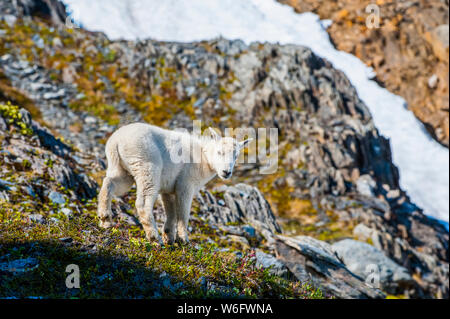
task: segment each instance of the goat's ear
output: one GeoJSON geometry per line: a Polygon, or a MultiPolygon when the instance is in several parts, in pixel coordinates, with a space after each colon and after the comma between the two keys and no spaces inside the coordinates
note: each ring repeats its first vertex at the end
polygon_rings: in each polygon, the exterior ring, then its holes
{"type": "Polygon", "coordinates": [[[209,127],[208,129],[210,133],[212,138],[215,140],[220,140],[221,138],[221,137],[213,128],[209,127]]]}
{"type": "Polygon", "coordinates": [[[243,141],[239,142],[239,147],[242,149],[250,142],[254,139],[252,138],[248,138],[250,139],[247,139],[243,141]]]}

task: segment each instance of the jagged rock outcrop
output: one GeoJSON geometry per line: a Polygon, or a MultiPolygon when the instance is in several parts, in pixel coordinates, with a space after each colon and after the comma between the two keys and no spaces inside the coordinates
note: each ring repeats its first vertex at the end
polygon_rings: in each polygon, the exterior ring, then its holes
{"type": "MultiPolygon", "coordinates": [[[[13,149],[19,156],[15,157],[2,153],[2,157],[16,173],[27,168],[17,158],[31,162],[36,172],[47,173],[70,190],[70,199],[95,196],[96,187],[91,177],[105,169],[103,143],[118,126],[133,121],[145,121],[171,128],[182,127],[191,129],[193,118],[201,119],[205,125],[224,127],[276,127],[279,133],[279,170],[273,175],[259,174],[260,163],[237,166],[236,180],[247,183],[199,193],[197,216],[193,216],[193,222],[206,221],[218,229],[222,240],[247,248],[255,248],[259,245],[272,252],[278,246],[289,269],[295,274],[296,264],[304,264],[301,276],[311,273],[332,292],[343,286],[340,297],[381,297],[380,293],[363,288],[358,276],[351,274],[345,266],[320,257],[320,267],[311,262],[315,257],[276,239],[276,234],[282,231],[279,215],[302,214],[298,206],[288,207],[291,201],[311,201],[317,221],[313,226],[320,234],[339,221],[347,233],[331,241],[351,236],[355,224],[354,234],[362,241],[370,242],[388,257],[407,270],[415,282],[400,293],[414,297],[448,297],[448,233],[442,225],[426,217],[399,187],[397,169],[392,163],[389,141],[378,133],[369,112],[344,74],[306,48],[298,46],[254,43],[249,46],[238,40],[219,39],[195,43],[171,43],[152,41],[109,41],[103,34],[49,27],[26,20],[27,27],[21,30],[21,20],[6,18],[15,14],[9,3],[0,4],[0,47],[0,69],[11,86],[30,98],[41,113],[41,120],[52,132],[33,122],[33,138],[5,135],[2,147],[13,149]],[[18,36],[31,37],[32,48],[26,46],[31,41],[18,41],[10,25],[19,25],[18,36]],[[314,268],[330,269],[336,274],[335,278],[316,274],[314,268]],[[67,144],[55,139],[56,135],[62,137],[67,144]],[[44,162],[51,158],[52,167],[44,162]]],[[[50,188],[56,192],[56,183],[49,186],[37,178],[38,183],[31,182],[32,191],[51,203],[62,202],[57,194],[50,195],[50,188]]],[[[114,204],[114,210],[124,223],[138,225],[137,221],[130,213],[133,207],[118,199],[114,204]]],[[[30,183],[26,177],[20,182],[2,181],[2,197],[12,197],[5,189],[17,185],[26,191],[30,183]]],[[[0,119],[0,132],[9,130],[9,125],[0,119]]],[[[156,212],[159,225],[164,221],[160,206],[156,212]]],[[[32,216],[33,220],[45,222],[44,216],[32,216]]]]}
{"type": "Polygon", "coordinates": [[[377,277],[377,283],[382,290],[394,295],[398,294],[398,291],[404,291],[405,288],[401,289],[401,286],[409,286],[413,284],[413,281],[406,268],[400,266],[387,257],[382,251],[369,244],[349,239],[346,239],[335,243],[331,247],[331,248],[348,269],[357,275],[363,278],[369,275],[371,270],[377,277]]]}
{"type": "Polygon", "coordinates": [[[349,0],[332,2],[320,0],[279,0],[279,2],[292,6],[298,12],[315,12],[323,19],[331,19],[333,22],[327,30],[333,42],[337,48],[355,55],[375,70],[377,81],[381,82],[388,90],[405,98],[409,108],[413,111],[417,118],[423,122],[430,133],[441,143],[448,147],[449,141],[449,2],[445,0],[383,1],[355,1],[349,0]],[[372,6],[376,4],[379,15],[379,27],[369,28],[366,21],[375,22],[373,16],[377,12],[372,6]]]}
{"type": "Polygon", "coordinates": [[[64,4],[57,0],[13,0],[11,4],[5,5],[3,9],[0,3],[0,9],[5,11],[7,13],[18,17],[31,16],[38,16],[47,19],[51,20],[53,24],[57,25],[61,25],[65,23],[67,16],[64,4]]]}
{"type": "MultiPolygon", "coordinates": [[[[57,204],[64,206],[65,201],[87,199],[95,197],[97,193],[98,184],[87,175],[86,167],[76,162],[77,157],[69,146],[54,137],[50,131],[32,120],[30,115],[25,109],[20,109],[14,116],[20,116],[21,123],[30,130],[25,134],[15,131],[14,124],[2,109],[0,115],[0,135],[0,146],[1,154],[0,161],[2,165],[1,174],[11,180],[2,184],[2,192],[4,199],[13,200],[20,192],[24,192],[43,202],[52,200],[52,192],[58,194],[61,199],[57,204]],[[61,187],[68,192],[64,195],[60,194],[61,187]]],[[[14,106],[8,104],[6,107],[14,110],[14,106]]]]}
{"type": "Polygon", "coordinates": [[[326,243],[307,236],[300,236],[292,238],[281,236],[277,236],[276,251],[278,256],[286,265],[293,274],[302,282],[311,282],[327,292],[339,298],[384,298],[385,296],[381,291],[366,284],[363,278],[357,276],[347,269],[335,255],[330,245],[326,243]]]}
{"type": "Polygon", "coordinates": [[[234,186],[216,188],[213,195],[210,191],[205,191],[203,196],[200,194],[196,195],[199,202],[201,211],[205,214],[207,219],[216,224],[223,225],[238,223],[247,223],[252,226],[262,234],[268,242],[273,242],[273,236],[277,233],[281,233],[281,228],[278,224],[269,204],[262,194],[257,188],[242,183],[234,186]],[[220,194],[223,199],[218,199],[216,194],[220,194]]]}
{"type": "MultiPolygon", "coordinates": [[[[70,101],[77,99],[77,90],[74,84],[56,83],[51,80],[49,72],[41,67],[36,65],[32,65],[27,61],[19,60],[8,54],[0,57],[0,66],[5,75],[10,81],[12,86],[24,93],[35,102],[36,106],[39,110],[43,121],[50,127],[57,131],[63,138],[72,142],[76,148],[85,153],[90,153],[101,159],[105,157],[103,149],[99,142],[106,134],[110,134],[114,130],[113,126],[98,118],[91,116],[86,112],[77,112],[67,107],[70,101]],[[80,132],[80,125],[84,128],[80,132]]],[[[38,130],[37,134],[45,134],[42,130],[38,130]]]]}
{"type": "MultiPolygon", "coordinates": [[[[408,269],[410,275],[414,274],[415,284],[406,289],[405,294],[414,297],[426,297],[428,291],[434,296],[446,296],[449,291],[448,281],[442,279],[448,274],[448,232],[437,222],[417,212],[410,213],[408,209],[404,210],[400,209],[393,211],[388,203],[376,198],[359,195],[348,199],[328,197],[321,202],[324,209],[333,209],[337,212],[339,220],[352,220],[357,224],[353,229],[353,235],[361,241],[369,242],[376,248],[383,251],[385,255],[400,265],[408,269]]],[[[401,205],[407,205],[403,201],[401,205]]]]}
{"type": "MultiPolygon", "coordinates": [[[[226,102],[234,112],[233,121],[253,127],[277,127],[280,133],[280,150],[286,145],[294,145],[281,154],[283,175],[278,177],[273,183],[279,187],[288,187],[290,198],[310,198],[321,215],[327,221],[326,211],[334,211],[340,220],[353,220],[378,229],[388,244],[377,246],[390,257],[407,267],[411,273],[428,273],[409,295],[414,296],[424,296],[429,293],[440,296],[448,296],[448,286],[445,281],[424,263],[425,257],[417,259],[412,251],[428,251],[442,268],[449,260],[444,252],[448,251],[448,234],[442,225],[424,216],[420,208],[413,204],[399,186],[397,169],[392,163],[389,142],[379,134],[372,121],[370,114],[345,76],[324,60],[319,58],[306,48],[295,46],[260,45],[254,44],[247,46],[242,42],[220,39],[208,43],[209,52],[199,45],[170,43],[164,45],[150,41],[140,43],[125,50],[122,60],[131,61],[142,54],[141,63],[135,63],[130,72],[133,77],[141,78],[148,82],[150,91],[159,91],[158,85],[153,85],[152,74],[138,67],[162,57],[166,63],[182,73],[183,77],[176,85],[180,98],[186,95],[184,88],[198,87],[193,93],[201,103],[197,106],[201,111],[198,116],[207,122],[222,103],[217,93],[222,85],[232,95],[226,102]],[[363,182],[369,186],[370,192],[361,191],[363,182]],[[232,74],[233,80],[220,80],[227,74],[232,74]],[[195,84],[206,82],[210,84],[206,86],[195,84]],[[418,240],[422,236],[430,239],[418,240]]],[[[188,118],[178,115],[169,125],[190,127],[188,118]]],[[[256,181],[264,177],[252,175],[251,169],[241,173],[246,179],[256,181]]]]}

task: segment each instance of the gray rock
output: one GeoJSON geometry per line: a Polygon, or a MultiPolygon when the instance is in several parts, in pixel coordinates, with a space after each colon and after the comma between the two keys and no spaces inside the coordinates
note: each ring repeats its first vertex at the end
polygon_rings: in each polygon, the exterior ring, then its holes
{"type": "Polygon", "coordinates": [[[386,198],[389,199],[395,199],[401,196],[401,193],[399,189],[395,189],[397,190],[389,190],[386,195],[386,198]]]}
{"type": "Polygon", "coordinates": [[[51,201],[56,204],[62,205],[65,204],[66,201],[65,196],[60,193],[55,191],[51,191],[49,195],[48,196],[51,201]]]}
{"type": "Polygon", "coordinates": [[[140,225],[140,223],[138,219],[136,217],[124,212],[120,211],[118,214],[119,220],[128,224],[134,226],[140,225]]]}
{"type": "Polygon", "coordinates": [[[38,260],[35,258],[30,257],[23,259],[19,259],[7,262],[0,263],[0,272],[21,273],[31,271],[39,266],[38,260]]]}
{"type": "Polygon", "coordinates": [[[256,266],[262,268],[266,269],[269,268],[269,272],[274,275],[286,278],[288,277],[289,272],[285,265],[279,260],[272,255],[266,253],[258,249],[257,249],[255,253],[256,261],[256,266]]]}
{"type": "Polygon", "coordinates": [[[374,195],[374,188],[376,187],[376,183],[370,175],[363,175],[358,178],[358,179],[356,183],[357,187],[357,191],[362,195],[368,196],[369,197],[373,197],[374,195]]]}
{"type": "Polygon", "coordinates": [[[274,235],[281,232],[281,228],[277,222],[275,217],[269,204],[260,191],[255,187],[244,184],[237,184],[233,186],[225,186],[214,190],[223,194],[225,205],[219,205],[219,200],[210,192],[205,191],[203,196],[197,194],[197,199],[201,207],[201,212],[212,224],[219,225],[224,231],[241,236],[245,236],[249,238],[261,236],[265,238],[269,246],[274,244],[274,235]],[[243,223],[247,224],[244,228],[238,229],[226,225],[230,223],[243,223]]]}
{"type": "Polygon", "coordinates": [[[292,238],[279,235],[276,238],[276,252],[280,259],[299,281],[306,283],[308,282],[321,289],[326,294],[330,294],[338,298],[383,298],[386,296],[379,290],[367,285],[362,278],[356,275],[346,268],[344,264],[335,256],[330,245],[326,243],[307,236],[299,236],[292,238]]]}
{"type": "Polygon", "coordinates": [[[69,217],[69,219],[73,217],[73,211],[71,209],[64,207],[65,208],[61,208],[60,210],[68,219],[69,217]]]}
{"type": "Polygon", "coordinates": [[[52,217],[48,220],[51,222],[55,224],[57,224],[61,222],[58,218],[52,217]]]}
{"type": "MultiPolygon", "coordinates": [[[[339,214],[350,220],[365,224],[376,231],[372,237],[373,243],[394,261],[404,264],[411,272],[419,269],[425,279],[417,282],[421,288],[415,290],[414,297],[441,295],[448,298],[448,280],[434,271],[448,264],[448,232],[422,215],[419,209],[408,204],[409,200],[403,193],[399,198],[386,201],[370,196],[384,184],[383,194],[399,188],[399,174],[393,163],[388,140],[379,135],[368,110],[345,75],[307,48],[295,45],[257,44],[247,45],[241,41],[230,41],[223,38],[207,42],[210,49],[205,49],[204,43],[163,43],[150,40],[138,42],[114,42],[110,45],[117,53],[117,66],[129,70],[129,76],[149,85],[149,92],[161,95],[160,80],[154,69],[159,59],[164,60],[167,67],[177,70],[176,97],[182,99],[189,95],[194,101],[205,100],[200,111],[208,122],[210,113],[215,114],[226,106],[220,98],[222,88],[232,95],[226,103],[236,112],[228,119],[237,120],[241,126],[277,127],[284,141],[292,146],[290,160],[285,165],[285,176],[276,176],[274,184],[293,186],[293,197],[310,196],[313,201],[325,202],[331,212],[336,199],[336,207],[346,202],[354,202],[355,206],[345,206],[339,214]],[[358,177],[370,171],[377,186],[362,191],[363,195],[356,195],[358,177]],[[352,201],[345,199],[350,193],[352,201]]],[[[0,60],[0,67],[13,86],[32,99],[41,112],[43,121],[83,153],[92,165],[78,163],[86,169],[98,169],[104,156],[104,146],[99,143],[107,134],[102,120],[97,118],[97,123],[84,123],[87,113],[82,111],[72,112],[67,103],[83,96],[70,83],[62,84],[51,81],[47,69],[5,54],[0,60]],[[45,100],[41,95],[55,92],[65,92],[60,98],[45,100]],[[79,132],[70,132],[69,126],[82,123],[83,129],[79,132]],[[89,160],[91,155],[98,159],[98,163],[89,160]]],[[[259,201],[257,196],[241,198],[240,194],[230,194],[231,201],[224,200],[225,205],[211,194],[204,193],[200,215],[214,225],[225,225],[228,221],[251,225],[273,246],[275,223],[269,218],[263,201],[259,201]]],[[[78,198],[91,198],[97,195],[97,185],[87,177],[67,165],[74,150],[55,139],[50,132],[34,127],[41,146],[59,157],[62,161],[50,173],[57,181],[76,191],[78,198]]],[[[139,114],[125,103],[117,109],[122,113],[120,125],[133,121],[140,121],[139,114]]],[[[190,127],[192,120],[180,112],[167,122],[168,127],[190,127]]],[[[247,182],[253,185],[259,180],[257,166],[241,168],[247,182]]],[[[122,103],[109,94],[109,85],[105,83],[107,87],[102,93],[108,102],[115,106],[122,103]]],[[[94,54],[108,51],[90,42],[87,50],[94,54]]],[[[45,54],[53,54],[54,46],[45,46],[45,54]]],[[[83,41],[85,35],[75,32],[74,36],[83,41]]],[[[103,42],[103,35],[97,34],[92,38],[103,42]]],[[[79,68],[78,61],[68,67],[79,68]]]]}
{"type": "Polygon", "coordinates": [[[0,180],[0,187],[5,189],[8,190],[11,188],[9,187],[14,185],[14,183],[1,179],[0,180]]]}
{"type": "Polygon", "coordinates": [[[32,40],[37,47],[41,49],[44,48],[45,44],[43,39],[37,34],[35,34],[32,38],[32,40]]]}
{"type": "Polygon", "coordinates": [[[250,248],[250,245],[248,241],[245,237],[234,235],[227,235],[227,238],[229,242],[238,244],[239,245],[244,249],[246,249],[250,248]]]}
{"type": "Polygon", "coordinates": [[[70,243],[74,240],[70,237],[63,237],[58,239],[61,240],[59,241],[66,243],[70,243]]]}
{"type": "Polygon", "coordinates": [[[379,276],[379,283],[381,289],[390,293],[395,294],[401,286],[408,286],[412,284],[412,279],[406,268],[402,267],[394,262],[378,249],[368,244],[350,239],[346,239],[335,243],[331,246],[332,248],[350,271],[365,279],[369,276],[379,276]]]}
{"type": "Polygon", "coordinates": [[[4,117],[0,117],[0,131],[6,131],[8,129],[8,125],[7,124],[3,118],[4,117]]]}
{"type": "Polygon", "coordinates": [[[56,92],[47,92],[43,94],[43,99],[48,100],[59,99],[65,96],[65,90],[63,89],[61,89],[56,92]]]}
{"type": "Polygon", "coordinates": [[[30,115],[29,111],[23,108],[22,107],[19,111],[20,114],[22,118],[22,120],[27,126],[31,126],[32,124],[31,113],[30,115]]]}
{"type": "Polygon", "coordinates": [[[374,232],[374,230],[361,223],[360,222],[353,230],[353,235],[358,239],[362,241],[367,241],[365,240],[371,239],[374,232]]]}
{"type": "Polygon", "coordinates": [[[97,279],[99,282],[103,282],[107,280],[109,281],[113,279],[113,275],[108,273],[104,274],[100,276],[97,277],[97,279]]]}
{"type": "Polygon", "coordinates": [[[242,228],[242,227],[231,225],[219,225],[219,229],[224,232],[228,234],[230,234],[238,236],[244,236],[245,234],[243,229],[242,228]]]}
{"type": "Polygon", "coordinates": [[[31,221],[38,223],[43,224],[45,221],[44,217],[40,214],[32,214],[28,216],[31,221]]]}
{"type": "Polygon", "coordinates": [[[63,44],[60,38],[59,37],[55,37],[54,39],[53,37],[52,44],[53,46],[57,48],[63,47],[63,44]]]}
{"type": "Polygon", "coordinates": [[[97,119],[95,117],[91,116],[87,116],[86,118],[85,116],[84,122],[87,124],[95,124],[97,123],[97,119]]]}
{"type": "Polygon", "coordinates": [[[449,24],[443,24],[438,26],[433,30],[431,32],[431,44],[433,48],[433,49],[438,57],[445,61],[446,57],[448,62],[449,37],[449,24]]]}
{"type": "Polygon", "coordinates": [[[257,234],[255,228],[249,225],[245,225],[241,227],[246,236],[250,238],[256,238],[257,236],[257,234]]]}
{"type": "Polygon", "coordinates": [[[4,15],[0,18],[2,18],[2,20],[6,22],[11,29],[15,24],[17,20],[17,17],[13,15],[7,14],[8,15],[4,15]]]}
{"type": "Polygon", "coordinates": [[[9,202],[9,200],[10,200],[8,195],[6,191],[0,191],[0,201],[5,201],[9,202]]]}
{"type": "Polygon", "coordinates": [[[24,187],[26,193],[31,196],[33,197],[37,196],[36,195],[32,186],[28,185],[24,187]]]}

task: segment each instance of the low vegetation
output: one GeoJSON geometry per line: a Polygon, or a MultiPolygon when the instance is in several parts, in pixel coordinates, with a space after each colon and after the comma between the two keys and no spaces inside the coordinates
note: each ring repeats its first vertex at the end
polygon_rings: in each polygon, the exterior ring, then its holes
{"type": "Polygon", "coordinates": [[[30,257],[38,259],[38,267],[25,273],[13,276],[1,272],[0,296],[56,298],[103,298],[196,297],[200,298],[217,296],[256,298],[323,298],[321,291],[307,284],[281,278],[270,274],[268,269],[261,269],[255,266],[254,252],[250,250],[238,253],[233,249],[227,249],[214,241],[217,237],[217,231],[198,219],[193,221],[192,241],[190,245],[182,246],[177,244],[163,248],[146,241],[143,231],[140,226],[132,226],[123,223],[106,231],[97,227],[98,222],[95,211],[96,201],[86,202],[82,211],[69,218],[60,213],[55,213],[55,208],[50,205],[34,207],[32,198],[28,198],[27,203],[2,205],[0,212],[0,254],[3,260],[13,260],[30,257]],[[70,263],[80,266],[80,289],[66,289],[65,280],[68,275],[65,270],[70,263]],[[31,220],[27,212],[43,212],[50,222],[43,224],[31,220]]]}

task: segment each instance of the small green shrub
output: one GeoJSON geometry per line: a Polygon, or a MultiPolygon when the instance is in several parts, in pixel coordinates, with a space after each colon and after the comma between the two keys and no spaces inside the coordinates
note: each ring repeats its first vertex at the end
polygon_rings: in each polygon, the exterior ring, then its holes
{"type": "Polygon", "coordinates": [[[26,135],[32,135],[34,130],[30,127],[23,121],[22,116],[20,112],[20,108],[18,106],[12,105],[9,101],[5,104],[0,104],[0,115],[5,119],[8,124],[13,125],[19,130],[21,134],[26,135]]]}

